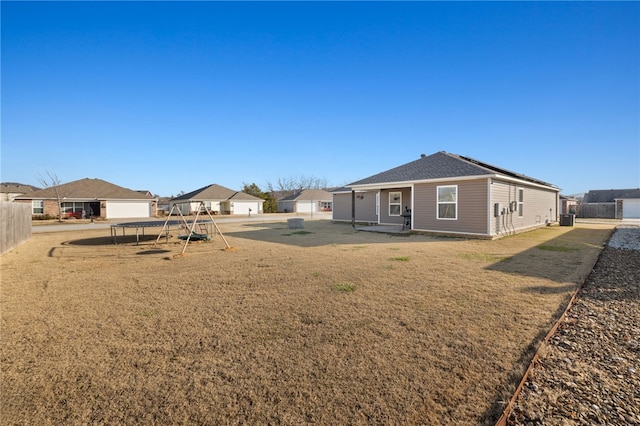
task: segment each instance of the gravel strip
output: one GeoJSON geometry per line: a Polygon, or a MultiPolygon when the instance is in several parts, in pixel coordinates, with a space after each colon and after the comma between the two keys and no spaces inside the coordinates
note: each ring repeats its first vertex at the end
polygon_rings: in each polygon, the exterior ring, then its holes
{"type": "Polygon", "coordinates": [[[539,358],[516,401],[507,421],[507,425],[640,425],[640,226],[620,226],[613,234],[573,305],[553,336],[541,349],[539,358]]]}

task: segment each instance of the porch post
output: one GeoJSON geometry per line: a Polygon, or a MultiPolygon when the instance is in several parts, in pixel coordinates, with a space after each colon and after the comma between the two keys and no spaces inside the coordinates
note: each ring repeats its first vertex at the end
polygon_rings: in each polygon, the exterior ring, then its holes
{"type": "Polygon", "coordinates": [[[352,227],[355,231],[355,190],[352,190],[351,194],[352,208],[352,227]]]}

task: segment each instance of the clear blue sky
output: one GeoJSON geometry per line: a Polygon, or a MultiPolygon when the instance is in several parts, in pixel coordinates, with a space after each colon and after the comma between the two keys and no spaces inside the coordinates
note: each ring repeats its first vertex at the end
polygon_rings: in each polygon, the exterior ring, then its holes
{"type": "Polygon", "coordinates": [[[82,178],[100,178],[131,189],[146,189],[165,197],[214,183],[239,190],[245,182],[265,186],[291,176],[318,177],[337,187],[439,151],[460,154],[553,183],[566,195],[597,189],[640,187],[640,4],[636,2],[454,2],[356,3],[86,2],[2,2],[1,104],[2,110],[1,180],[38,185],[38,176],[53,171],[63,183],[82,178]]]}

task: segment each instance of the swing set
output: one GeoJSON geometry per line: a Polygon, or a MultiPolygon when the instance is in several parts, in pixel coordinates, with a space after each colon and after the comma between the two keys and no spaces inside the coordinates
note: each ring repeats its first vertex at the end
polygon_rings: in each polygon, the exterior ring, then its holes
{"type": "Polygon", "coordinates": [[[190,222],[186,219],[181,210],[176,203],[173,205],[159,235],[156,240],[156,245],[163,234],[168,235],[169,227],[171,222],[170,219],[175,210],[178,213],[181,219],[179,226],[185,233],[177,237],[181,240],[185,241],[180,255],[184,254],[190,241],[209,241],[211,238],[211,234],[219,234],[226,246],[225,250],[231,250],[232,248],[220,230],[210,212],[205,206],[204,202],[200,201],[194,221],[190,222]],[[208,215],[210,220],[199,220],[203,210],[208,215]],[[212,224],[213,232],[209,232],[208,224],[212,224]]]}

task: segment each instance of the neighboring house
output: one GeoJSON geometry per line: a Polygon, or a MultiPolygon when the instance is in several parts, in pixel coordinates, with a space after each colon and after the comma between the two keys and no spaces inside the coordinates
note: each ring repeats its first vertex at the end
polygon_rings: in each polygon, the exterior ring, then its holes
{"type": "Polygon", "coordinates": [[[409,229],[426,232],[486,237],[493,238],[546,225],[558,221],[559,189],[554,185],[463,156],[447,153],[443,151],[427,156],[423,155],[417,160],[349,184],[346,191],[333,191],[333,219],[339,221],[362,221],[380,224],[406,224],[409,229]],[[355,217],[351,212],[355,206],[355,217]]]}
{"type": "Polygon", "coordinates": [[[32,203],[32,216],[45,216],[58,217],[58,198],[60,199],[63,218],[76,217],[74,218],[91,217],[108,219],[125,218],[147,218],[156,216],[157,200],[147,191],[136,191],[121,187],[106,181],[98,179],[86,178],[43,189],[32,191],[15,197],[15,202],[32,203]]]}
{"type": "Polygon", "coordinates": [[[260,198],[241,192],[235,191],[225,187],[216,184],[212,184],[186,194],[173,198],[169,202],[171,211],[175,205],[183,215],[187,215],[195,213],[202,207],[214,214],[255,214],[262,213],[264,200],[260,198]]]}
{"type": "Polygon", "coordinates": [[[278,200],[278,212],[291,213],[311,213],[323,211],[327,212],[332,210],[332,195],[325,190],[319,189],[307,189],[298,192],[278,200]]]}
{"type": "Polygon", "coordinates": [[[579,200],[573,196],[569,196],[559,195],[560,203],[560,211],[559,209],[560,214],[576,214],[578,206],[579,200]]]}
{"type": "Polygon", "coordinates": [[[39,188],[30,185],[26,185],[18,183],[8,182],[0,183],[0,189],[1,199],[5,201],[13,201],[15,197],[31,191],[38,190],[39,188]]]}
{"type": "Polygon", "coordinates": [[[170,208],[170,197],[159,197],[158,200],[157,211],[160,216],[169,214],[170,208]]]}
{"type": "Polygon", "coordinates": [[[631,189],[590,190],[585,196],[582,202],[578,206],[577,216],[583,218],[598,218],[621,219],[640,219],[640,188],[635,188],[631,189]]]}

